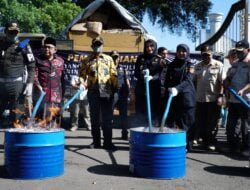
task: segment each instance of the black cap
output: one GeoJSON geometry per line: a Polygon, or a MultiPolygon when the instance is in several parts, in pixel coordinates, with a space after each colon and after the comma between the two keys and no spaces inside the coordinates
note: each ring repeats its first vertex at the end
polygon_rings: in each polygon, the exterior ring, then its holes
{"type": "Polygon", "coordinates": [[[112,50],[110,54],[111,57],[119,57],[119,52],[116,50],[112,50]]]}
{"type": "Polygon", "coordinates": [[[92,45],[96,45],[99,46],[103,45],[104,42],[103,41],[102,37],[99,36],[95,38],[92,40],[92,45]]]}
{"type": "Polygon", "coordinates": [[[14,21],[12,21],[5,24],[5,32],[8,31],[15,31],[20,32],[20,28],[18,27],[18,23],[14,21]]]}
{"type": "Polygon", "coordinates": [[[202,46],[201,49],[201,54],[207,54],[211,55],[212,53],[212,48],[209,46],[202,46]]]}
{"type": "Polygon", "coordinates": [[[249,48],[249,44],[247,40],[240,40],[242,41],[238,41],[235,46],[236,50],[239,51],[243,51],[244,49],[248,49],[249,48]]]}
{"type": "Polygon", "coordinates": [[[51,44],[55,46],[56,46],[56,40],[55,39],[51,37],[47,37],[44,42],[44,44],[51,44]]]}

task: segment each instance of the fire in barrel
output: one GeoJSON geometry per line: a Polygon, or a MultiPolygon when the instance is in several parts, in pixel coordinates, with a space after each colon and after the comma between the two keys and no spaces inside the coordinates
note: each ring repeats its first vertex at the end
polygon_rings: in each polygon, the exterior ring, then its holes
{"type": "Polygon", "coordinates": [[[59,108],[54,106],[50,106],[47,110],[49,114],[45,114],[42,118],[36,118],[32,117],[22,121],[15,121],[13,124],[14,128],[7,129],[5,132],[5,140],[4,144],[5,148],[5,166],[8,173],[11,178],[24,179],[39,179],[58,176],[63,174],[64,170],[64,130],[59,128],[60,127],[56,123],[55,117],[59,112],[59,108]]]}
{"type": "Polygon", "coordinates": [[[5,166],[8,173],[11,178],[24,179],[39,179],[58,176],[64,174],[64,130],[57,128],[50,129],[34,128],[27,129],[23,128],[13,128],[5,131],[5,166]]]}
{"type": "MultiPolygon", "coordinates": [[[[26,120],[22,121],[15,121],[13,124],[14,128],[7,129],[5,132],[5,140],[4,144],[5,148],[5,167],[8,173],[11,178],[22,179],[40,179],[59,176],[64,173],[64,130],[60,128],[60,123],[57,122],[58,115],[61,115],[66,106],[73,102],[76,97],[84,90],[80,89],[75,96],[74,96],[66,103],[62,109],[53,105],[44,105],[44,113],[42,118],[35,118],[36,114],[41,103],[44,95],[43,91],[41,95],[34,108],[30,118],[26,118],[26,120]]],[[[17,112],[19,110],[14,110],[17,112]]]]}

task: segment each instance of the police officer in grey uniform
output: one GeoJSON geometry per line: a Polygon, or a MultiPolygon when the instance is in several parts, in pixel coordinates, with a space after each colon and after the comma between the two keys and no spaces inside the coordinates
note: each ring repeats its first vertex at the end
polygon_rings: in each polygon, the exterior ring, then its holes
{"type": "Polygon", "coordinates": [[[31,96],[32,94],[33,79],[34,79],[35,60],[31,48],[28,43],[28,39],[20,42],[18,36],[20,30],[16,22],[10,22],[5,25],[5,38],[0,43],[0,84],[1,88],[0,95],[0,117],[6,108],[10,110],[10,121],[13,122],[21,119],[23,115],[24,111],[24,102],[25,96],[31,96]],[[26,80],[24,78],[25,69],[27,69],[28,75],[26,80]]]}
{"type": "MultiPolygon", "coordinates": [[[[227,134],[227,138],[231,154],[236,154],[240,151],[243,156],[250,157],[250,138],[248,132],[250,129],[250,111],[231,94],[229,94],[228,101],[228,111],[227,134]]],[[[237,55],[238,61],[236,61],[228,71],[227,76],[224,82],[225,88],[230,87],[235,90],[238,94],[247,100],[247,91],[243,93],[241,90],[246,87],[250,82],[250,64],[248,59],[247,61],[247,56],[249,52],[249,44],[247,40],[242,40],[237,42],[235,48],[237,55]]]]}

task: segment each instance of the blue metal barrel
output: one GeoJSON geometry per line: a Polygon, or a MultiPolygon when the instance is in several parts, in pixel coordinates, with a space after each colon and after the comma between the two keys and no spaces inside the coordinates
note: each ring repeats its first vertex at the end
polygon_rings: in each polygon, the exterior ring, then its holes
{"type": "Polygon", "coordinates": [[[8,173],[11,178],[22,179],[39,179],[53,177],[61,175],[64,173],[64,129],[54,129],[49,131],[41,132],[20,132],[10,129],[5,131],[5,140],[4,144],[5,150],[5,166],[8,173]]]}
{"type": "Polygon", "coordinates": [[[130,129],[130,171],[134,174],[141,177],[157,179],[170,179],[184,177],[186,173],[186,132],[181,130],[176,130],[172,132],[162,133],[164,132],[144,132],[144,127],[139,127],[137,128],[130,129]]]}

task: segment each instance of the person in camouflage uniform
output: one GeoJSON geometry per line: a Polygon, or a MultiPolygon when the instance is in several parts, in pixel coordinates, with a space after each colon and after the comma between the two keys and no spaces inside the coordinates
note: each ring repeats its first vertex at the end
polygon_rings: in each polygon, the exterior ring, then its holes
{"type": "Polygon", "coordinates": [[[92,45],[93,53],[83,60],[82,65],[80,69],[80,77],[83,78],[83,81],[87,80],[86,88],[88,88],[88,98],[90,107],[91,127],[91,131],[93,138],[93,144],[90,145],[90,148],[101,148],[101,141],[100,126],[102,125],[104,140],[103,148],[108,150],[112,150],[117,149],[112,142],[112,103],[115,92],[117,97],[118,88],[117,75],[117,71],[114,63],[112,58],[108,55],[102,53],[103,45],[103,40],[100,36],[92,40],[92,45]],[[102,119],[101,122],[100,115],[102,119]]]}

